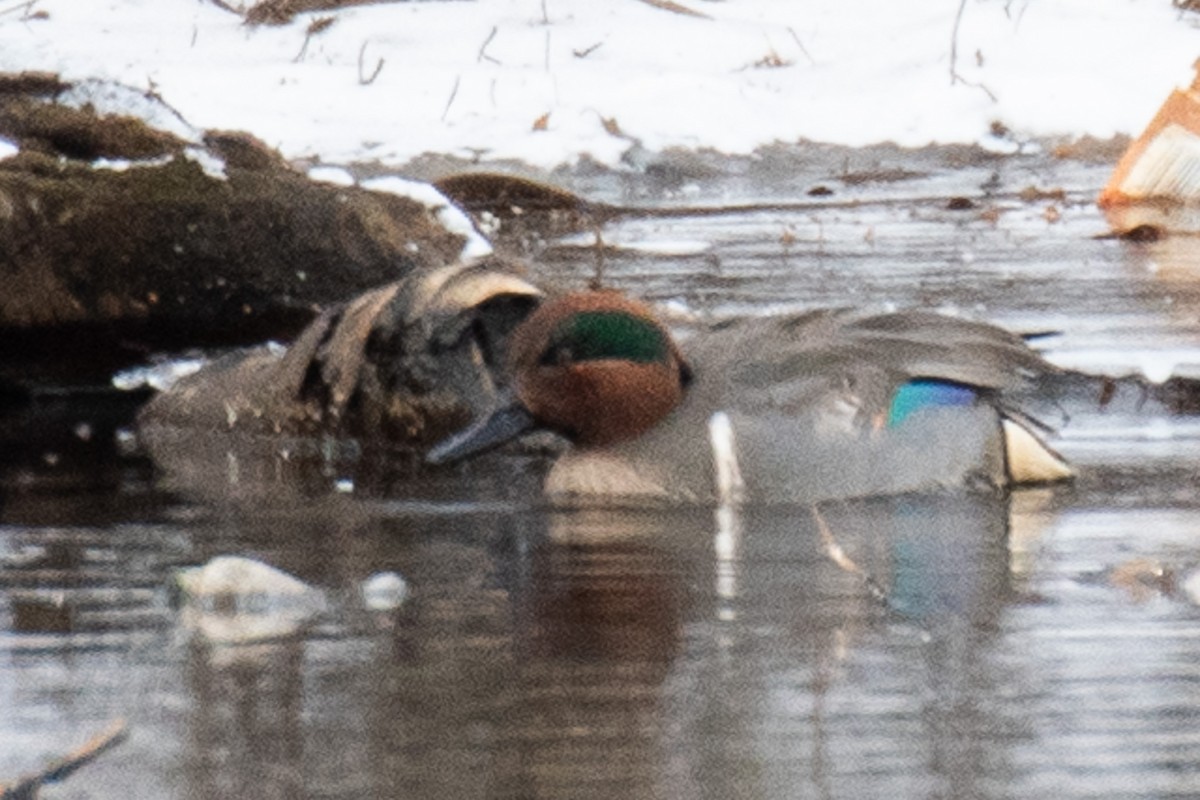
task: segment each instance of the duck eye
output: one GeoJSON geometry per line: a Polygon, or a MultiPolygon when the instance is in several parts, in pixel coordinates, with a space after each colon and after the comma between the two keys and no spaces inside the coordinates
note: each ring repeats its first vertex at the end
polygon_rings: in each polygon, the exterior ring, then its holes
{"type": "Polygon", "coordinates": [[[539,360],[539,364],[546,366],[553,366],[569,363],[573,360],[573,355],[570,347],[563,344],[559,344],[548,348],[543,352],[539,360]]]}
{"type": "Polygon", "coordinates": [[[547,365],[594,360],[625,360],[640,363],[666,361],[670,351],[665,334],[654,322],[630,313],[617,311],[578,312],[562,320],[553,331],[548,344],[539,359],[540,364],[547,365]]]}

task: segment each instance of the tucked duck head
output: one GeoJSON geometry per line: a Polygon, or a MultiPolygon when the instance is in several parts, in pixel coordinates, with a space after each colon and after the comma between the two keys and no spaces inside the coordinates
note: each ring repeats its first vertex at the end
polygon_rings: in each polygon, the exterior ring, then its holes
{"type": "Polygon", "coordinates": [[[486,450],[534,429],[550,429],[582,447],[603,446],[638,436],[664,419],[681,401],[691,373],[671,336],[647,306],[612,290],[570,294],[544,303],[515,330],[509,348],[511,398],[491,415],[431,450],[427,458],[432,464],[452,461],[486,450]]]}

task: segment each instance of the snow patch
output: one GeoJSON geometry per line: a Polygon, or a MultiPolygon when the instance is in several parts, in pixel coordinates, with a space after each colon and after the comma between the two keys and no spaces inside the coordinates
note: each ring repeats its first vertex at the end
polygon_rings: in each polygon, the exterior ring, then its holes
{"type": "Polygon", "coordinates": [[[76,82],[67,90],[57,95],[55,100],[58,104],[77,109],[91,108],[99,116],[125,116],[140,119],[153,129],[172,134],[189,143],[199,145],[202,140],[200,132],[190,125],[175,111],[154,95],[113,81],[90,79],[76,82]]]}
{"type": "Polygon", "coordinates": [[[615,167],[626,153],[709,147],[729,153],[748,153],[763,145],[804,139],[853,146],[889,141],[905,146],[980,142],[1001,124],[1013,139],[984,142],[1007,153],[1039,137],[1140,133],[1172,88],[1189,84],[1196,53],[1196,23],[1166,2],[1095,3],[1091,0],[1046,0],[1012,9],[1008,3],[898,3],[888,0],[786,2],[759,0],[702,4],[709,19],[686,18],[643,3],[513,0],[377,4],[343,9],[329,28],[306,39],[307,14],[288,25],[250,27],[215,4],[184,0],[128,0],[118,3],[38,0],[47,16],[32,26],[15,15],[0,16],[0,71],[47,70],[67,77],[98,77],[66,93],[70,103],[91,104],[103,113],[134,114],[197,144],[196,127],[252,131],[290,159],[315,156],[328,163],[372,162],[402,164],[428,152],[492,159],[517,159],[547,169],[587,155],[615,167]],[[1111,56],[1143,41],[1135,62],[1111,56]],[[151,91],[116,87],[110,80],[151,91]]]}
{"type": "Polygon", "coordinates": [[[208,177],[224,181],[227,178],[224,161],[207,150],[200,147],[187,147],[184,152],[186,158],[200,166],[202,170],[208,177]]]}
{"type": "Polygon", "coordinates": [[[449,231],[466,237],[466,242],[460,256],[463,261],[490,255],[493,251],[491,245],[475,228],[468,216],[433,186],[429,184],[393,176],[387,176],[364,181],[359,185],[368,190],[388,193],[418,202],[435,212],[439,222],[449,231]]]}
{"type": "Polygon", "coordinates": [[[169,155],[156,158],[132,160],[128,159],[119,159],[100,158],[93,160],[90,164],[91,169],[124,172],[134,168],[143,167],[154,167],[166,165],[173,160],[173,156],[169,155]]]}
{"type": "Polygon", "coordinates": [[[307,176],[310,180],[346,187],[354,186],[356,182],[353,176],[346,170],[340,167],[324,166],[321,166],[308,169],[307,176]]]}
{"type": "MultiPolygon", "coordinates": [[[[159,167],[169,164],[175,159],[174,155],[169,154],[155,158],[143,159],[102,158],[94,159],[89,165],[92,169],[123,172],[136,168],[159,167]]],[[[200,166],[203,172],[212,179],[226,180],[223,160],[206,150],[199,147],[189,147],[184,150],[184,157],[200,166]]]]}
{"type": "Polygon", "coordinates": [[[164,392],[181,379],[195,373],[208,363],[208,359],[191,357],[165,360],[148,365],[133,367],[117,373],[112,377],[111,382],[114,388],[124,391],[130,391],[146,388],[164,392]]]}

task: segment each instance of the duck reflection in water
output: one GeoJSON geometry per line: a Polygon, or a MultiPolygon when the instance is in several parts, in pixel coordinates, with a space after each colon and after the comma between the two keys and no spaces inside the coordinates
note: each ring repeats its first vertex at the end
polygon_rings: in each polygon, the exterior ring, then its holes
{"type": "Polygon", "coordinates": [[[228,658],[219,647],[198,640],[189,645],[186,672],[190,697],[190,739],[184,769],[189,785],[189,796],[289,798],[306,796],[305,744],[304,641],[300,637],[254,646],[254,652],[228,658]]]}
{"type": "Polygon", "coordinates": [[[453,585],[413,604],[398,623],[392,658],[379,665],[391,694],[376,699],[372,728],[401,749],[390,756],[394,778],[414,790],[470,792],[485,784],[532,796],[781,796],[786,786],[837,784],[870,765],[844,754],[864,715],[844,713],[841,688],[846,670],[880,670],[885,695],[861,700],[869,706],[905,697],[906,711],[879,718],[871,740],[902,751],[885,760],[895,768],[924,771],[937,764],[931,779],[959,785],[1003,756],[990,736],[1010,723],[977,712],[976,703],[996,681],[984,653],[1012,596],[1008,575],[1005,499],[996,495],[947,494],[832,504],[821,513],[837,544],[861,571],[849,572],[833,562],[808,507],[749,507],[724,521],[741,527],[735,543],[709,510],[592,510],[551,513],[544,536],[522,523],[491,542],[489,559],[469,556],[453,585]],[[439,769],[411,771],[415,759],[424,764],[471,760],[487,774],[472,777],[439,769]],[[881,588],[882,602],[861,587],[865,573],[881,588]],[[793,754],[781,762],[778,747],[793,754]]]}
{"type": "Polygon", "coordinates": [[[287,543],[288,569],[309,583],[354,582],[385,566],[407,576],[413,595],[382,625],[363,626],[352,615],[336,614],[321,636],[275,645],[252,663],[229,663],[204,647],[192,649],[188,672],[193,698],[189,773],[206,794],[255,787],[258,796],[298,796],[335,789],[321,777],[354,766],[354,785],[367,793],[404,790],[418,796],[786,796],[803,787],[819,792],[852,785],[863,770],[895,769],[949,786],[969,786],[1004,763],[1004,732],[1015,724],[986,700],[1006,679],[986,654],[1012,596],[1006,544],[1007,497],[993,493],[939,493],[819,504],[820,525],[809,506],[533,511],[442,515],[392,508],[360,513],[338,548],[327,548],[329,518],[297,511],[293,524],[273,524],[287,543]],[[853,755],[856,741],[881,749],[880,762],[853,755]],[[847,673],[872,671],[870,696],[847,673]],[[831,539],[845,558],[841,564],[829,556],[831,539]],[[847,710],[890,706],[887,715],[847,710]],[[300,552],[322,553],[306,567],[300,552]]]}

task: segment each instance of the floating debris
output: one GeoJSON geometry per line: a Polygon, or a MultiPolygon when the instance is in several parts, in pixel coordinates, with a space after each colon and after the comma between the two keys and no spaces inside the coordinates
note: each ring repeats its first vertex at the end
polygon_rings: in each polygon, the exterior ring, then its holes
{"type": "Polygon", "coordinates": [[[1132,143],[1120,160],[1112,177],[1099,196],[1098,204],[1106,215],[1113,230],[1122,235],[1135,231],[1144,240],[1149,229],[1157,232],[1200,233],[1200,59],[1196,62],[1197,76],[1189,88],[1173,91],[1142,135],[1132,143]]]}
{"type": "Polygon", "coordinates": [[[297,633],[326,608],[325,594],[294,577],[263,562],[239,556],[217,556],[202,567],[183,569],[176,574],[175,583],[180,595],[181,622],[185,629],[213,644],[233,645],[252,644],[289,637],[297,633]]]}
{"type": "Polygon", "coordinates": [[[381,572],[373,575],[364,581],[359,588],[363,605],[368,611],[391,611],[401,606],[409,594],[408,584],[402,576],[395,572],[381,572]]]}
{"type": "MultiPolygon", "coordinates": [[[[1143,603],[1159,595],[1170,595],[1174,588],[1175,575],[1173,570],[1155,559],[1147,558],[1133,558],[1118,564],[1108,571],[1107,578],[1111,585],[1125,591],[1134,602],[1143,603]]],[[[1190,592],[1185,585],[1185,591],[1190,592]]]]}

